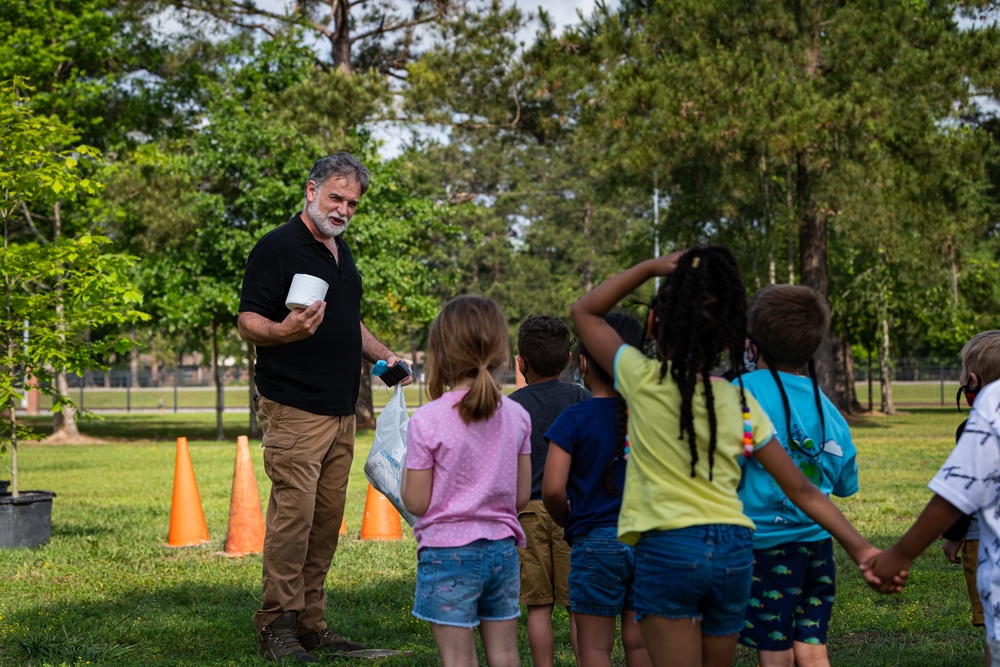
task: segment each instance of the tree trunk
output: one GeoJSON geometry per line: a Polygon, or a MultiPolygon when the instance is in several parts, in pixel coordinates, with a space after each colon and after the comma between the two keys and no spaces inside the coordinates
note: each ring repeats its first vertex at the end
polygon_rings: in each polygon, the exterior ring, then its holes
{"type": "MultiPolygon", "coordinates": [[[[129,352],[129,387],[135,388],[139,387],[139,355],[137,347],[132,347],[129,352]]],[[[131,328],[131,339],[136,341],[136,330],[134,324],[131,328]]]]}
{"type": "Polygon", "coordinates": [[[249,394],[248,398],[250,407],[249,414],[249,438],[258,439],[262,436],[260,425],[254,410],[254,397],[257,393],[255,382],[255,346],[248,342],[247,347],[248,352],[247,356],[248,360],[248,386],[249,394]]]}
{"type": "Polygon", "coordinates": [[[880,332],[879,357],[881,396],[881,411],[885,414],[890,415],[895,414],[889,370],[889,332],[888,315],[883,301],[880,307],[880,332]]]}
{"type": "Polygon", "coordinates": [[[351,54],[351,42],[349,30],[349,17],[350,3],[344,0],[334,4],[335,24],[334,31],[331,37],[331,56],[334,64],[338,70],[347,74],[352,73],[351,54]]]}
{"type": "MultiPolygon", "coordinates": [[[[80,435],[76,421],[77,408],[71,404],[67,404],[62,407],[60,411],[54,415],[54,424],[53,435],[60,431],[67,439],[79,439],[80,435]]],[[[69,397],[69,386],[65,369],[60,369],[56,374],[56,384],[59,394],[64,397],[69,397]]]]}
{"type": "MultiPolygon", "coordinates": [[[[2,264],[3,272],[4,320],[6,324],[3,328],[3,342],[6,361],[3,372],[14,374],[16,367],[14,353],[15,347],[18,343],[13,324],[11,285],[12,276],[5,260],[2,264]]],[[[18,463],[17,454],[18,450],[17,427],[17,398],[11,395],[10,403],[0,409],[0,417],[6,420],[10,430],[11,486],[11,496],[17,498],[19,494],[18,479],[18,463]]],[[[6,256],[9,246],[9,216],[6,210],[3,214],[3,249],[6,256]]]]}
{"type": "MultiPolygon", "coordinates": [[[[80,435],[76,422],[76,407],[69,401],[53,416],[53,438],[79,439],[80,435]]],[[[55,374],[56,388],[60,396],[65,399],[69,399],[70,394],[65,368],[58,368],[55,374]]],[[[56,305],[57,319],[61,322],[63,318],[64,308],[61,302],[56,305]]]]}
{"type": "MultiPolygon", "coordinates": [[[[813,288],[826,300],[828,291],[827,242],[827,218],[816,211],[811,198],[811,184],[805,154],[800,152],[796,157],[796,170],[795,183],[798,208],[799,253],[801,269],[801,284],[813,288]]],[[[844,365],[835,362],[839,352],[833,348],[840,345],[837,337],[828,333],[814,357],[819,385],[842,413],[849,414],[852,410],[852,392],[846,391],[851,380],[844,376],[844,365]]]]}
{"type": "Polygon", "coordinates": [[[827,250],[827,222],[826,217],[817,213],[811,199],[809,177],[804,155],[800,153],[797,160],[796,186],[799,211],[799,253],[801,269],[801,283],[814,289],[826,299],[828,291],[827,250]]]}
{"type": "Polygon", "coordinates": [[[10,467],[11,475],[11,496],[16,499],[19,495],[18,462],[17,417],[16,412],[17,407],[16,400],[12,399],[7,409],[10,413],[3,415],[8,418],[10,433],[10,446],[9,450],[11,459],[10,467]]]}
{"type": "Polygon", "coordinates": [[[359,429],[367,429],[374,428],[375,422],[371,377],[372,365],[367,361],[363,359],[362,364],[359,391],[359,396],[356,405],[356,427],[359,429]]]}
{"type": "Polygon", "coordinates": [[[864,409],[858,400],[855,379],[854,362],[852,350],[850,342],[846,339],[838,336],[836,339],[837,346],[835,352],[837,367],[842,371],[837,375],[846,381],[843,392],[847,404],[850,405],[850,413],[856,413],[860,412],[864,409]]]}
{"type": "Polygon", "coordinates": [[[162,383],[161,372],[161,367],[158,359],[157,350],[157,339],[155,335],[151,338],[150,345],[150,373],[149,386],[154,387],[160,387],[162,383]]]}
{"type": "Polygon", "coordinates": [[[954,307],[957,309],[959,305],[959,293],[958,272],[955,249],[955,245],[951,236],[949,234],[947,241],[947,250],[950,263],[951,280],[951,284],[953,303],[954,307]]]}
{"type": "Polygon", "coordinates": [[[869,348],[868,351],[867,378],[868,390],[868,412],[874,412],[873,401],[873,366],[871,350],[869,348]]]}
{"type": "MultiPolygon", "coordinates": [[[[69,439],[81,437],[75,420],[76,414],[76,409],[70,402],[54,415],[53,436],[61,435],[69,439]]],[[[60,396],[65,399],[69,399],[69,388],[65,368],[58,368],[56,374],[56,387],[60,396]]],[[[52,236],[53,242],[57,242],[61,236],[61,202],[57,201],[53,206],[53,232],[52,236]]],[[[64,319],[64,307],[60,299],[56,306],[57,321],[61,323],[64,319]]],[[[59,331],[63,331],[62,324],[59,331]]]]}
{"type": "Polygon", "coordinates": [[[214,319],[211,326],[211,360],[216,399],[216,425],[217,429],[216,436],[216,441],[223,441],[225,438],[223,423],[224,403],[224,387],[221,376],[218,351],[218,324],[214,319]]]}

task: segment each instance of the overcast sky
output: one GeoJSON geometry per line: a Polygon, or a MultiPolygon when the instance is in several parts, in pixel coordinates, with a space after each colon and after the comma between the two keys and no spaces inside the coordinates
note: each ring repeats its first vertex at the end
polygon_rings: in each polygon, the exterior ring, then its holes
{"type": "MultiPolygon", "coordinates": [[[[559,33],[565,26],[579,22],[578,9],[585,16],[590,16],[597,0],[513,0],[515,4],[525,13],[536,14],[540,7],[549,13],[559,33]]],[[[374,136],[383,143],[380,152],[383,158],[390,158],[399,154],[404,144],[410,141],[414,132],[439,138],[445,137],[442,133],[431,128],[383,123],[370,128],[374,136]]],[[[520,40],[529,45],[535,32],[538,27],[536,23],[526,27],[520,40]]]]}
{"type": "Polygon", "coordinates": [[[578,22],[577,10],[581,10],[585,16],[589,16],[595,4],[595,0],[515,0],[515,4],[524,12],[534,12],[540,7],[546,10],[551,15],[557,26],[561,28],[568,24],[578,22]]]}

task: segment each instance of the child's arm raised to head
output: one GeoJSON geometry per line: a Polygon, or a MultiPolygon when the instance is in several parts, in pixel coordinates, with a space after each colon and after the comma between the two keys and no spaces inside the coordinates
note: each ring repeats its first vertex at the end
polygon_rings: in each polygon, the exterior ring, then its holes
{"type": "Polygon", "coordinates": [[[613,369],[615,356],[622,343],[622,339],[614,329],[604,321],[604,317],[622,299],[650,278],[667,275],[675,269],[679,259],[687,250],[680,250],[665,256],[640,262],[629,269],[606,280],[578,300],[571,308],[570,314],[576,329],[591,356],[604,368],[613,369]]]}
{"type": "Polygon", "coordinates": [[[835,537],[856,563],[863,563],[878,551],[857,532],[836,506],[801,472],[778,441],[773,438],[754,452],[754,457],[776,481],[791,501],[821,526],[835,537]]]}
{"type": "Polygon", "coordinates": [[[401,485],[401,498],[407,510],[415,516],[423,516],[428,510],[433,488],[433,469],[412,470],[404,466],[401,485]]]}
{"type": "Polygon", "coordinates": [[[542,498],[546,509],[557,525],[565,527],[568,520],[569,510],[566,487],[573,456],[554,442],[550,442],[545,465],[542,487],[542,498]]]}

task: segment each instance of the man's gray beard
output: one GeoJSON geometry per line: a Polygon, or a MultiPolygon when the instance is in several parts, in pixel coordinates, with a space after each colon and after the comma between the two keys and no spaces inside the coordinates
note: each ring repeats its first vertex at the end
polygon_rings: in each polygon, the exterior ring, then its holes
{"type": "Polygon", "coordinates": [[[307,212],[310,218],[319,231],[324,235],[332,238],[340,235],[345,231],[348,225],[347,223],[338,227],[329,222],[327,218],[320,213],[318,205],[319,201],[318,198],[309,204],[307,208],[307,212]]]}

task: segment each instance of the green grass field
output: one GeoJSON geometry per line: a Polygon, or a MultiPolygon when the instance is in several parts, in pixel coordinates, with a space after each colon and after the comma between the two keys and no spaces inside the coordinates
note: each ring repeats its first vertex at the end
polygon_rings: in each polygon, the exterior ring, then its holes
{"type": "MultiPolygon", "coordinates": [[[[218,554],[224,547],[237,434],[245,432],[246,414],[226,414],[227,442],[214,442],[214,414],[120,415],[82,424],[82,431],[106,442],[83,446],[24,445],[20,450],[21,489],[54,489],[52,543],[34,550],[0,550],[0,667],[83,665],[198,667],[260,665],[250,616],[259,604],[260,555],[231,560],[218,554]],[[208,546],[180,549],[167,548],[176,436],[187,436],[212,542],[208,546]]],[[[936,545],[917,561],[905,593],[884,598],[866,588],[851,562],[838,549],[838,595],[829,642],[833,664],[843,667],[907,666],[972,667],[982,663],[983,633],[969,624],[969,605],[960,567],[947,563],[936,545]]],[[[439,664],[429,625],[410,617],[415,571],[415,543],[406,525],[402,542],[359,541],[366,488],[362,467],[373,432],[360,432],[347,507],[348,539],[342,541],[328,582],[328,620],[338,632],[376,647],[412,651],[412,656],[382,660],[386,666],[439,664]]],[[[879,546],[889,546],[910,524],[930,495],[925,485],[952,447],[954,428],[962,417],[952,409],[918,409],[896,416],[861,419],[854,427],[861,471],[861,493],[838,503],[862,533],[879,546]]],[[[557,613],[557,666],[573,666],[564,611],[557,613]]],[[[262,502],[270,485],[263,471],[259,443],[250,443],[262,502]]],[[[756,665],[752,653],[740,649],[737,666],[756,665]]],[[[521,654],[525,664],[531,664],[522,620],[521,654]]],[[[32,420],[43,431],[45,420],[32,420]]],[[[616,664],[625,664],[619,650],[616,664]]]]}

